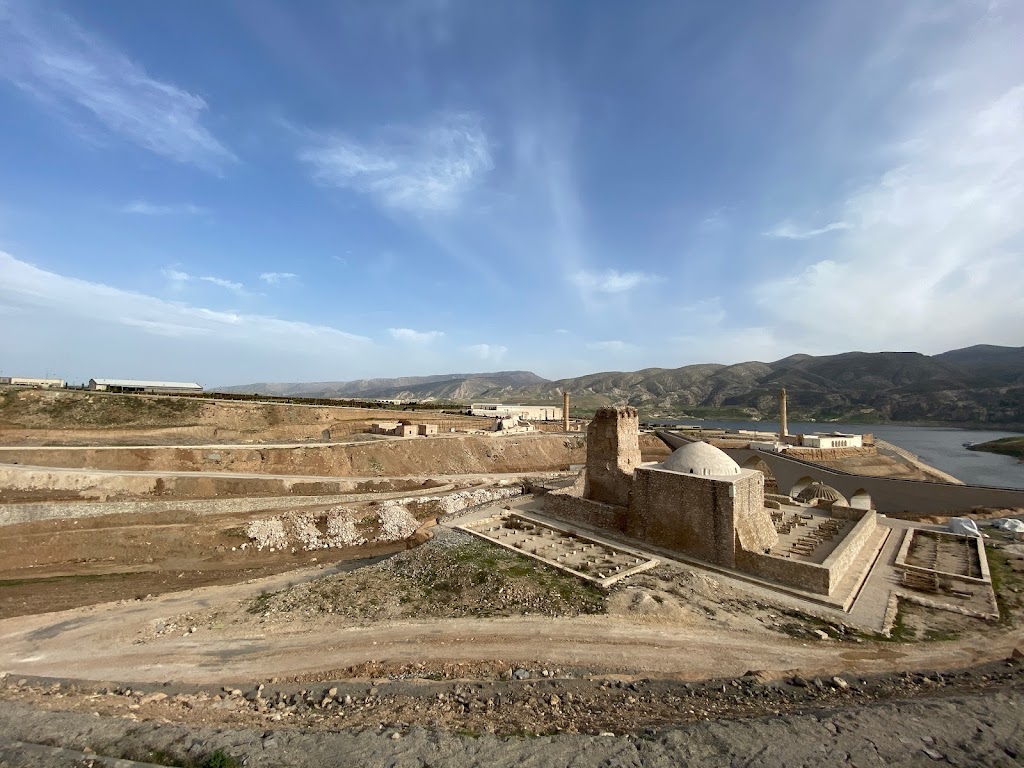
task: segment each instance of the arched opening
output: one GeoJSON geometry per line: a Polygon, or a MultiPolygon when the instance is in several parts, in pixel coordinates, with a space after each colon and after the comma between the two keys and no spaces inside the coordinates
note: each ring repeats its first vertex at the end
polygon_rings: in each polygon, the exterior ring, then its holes
{"type": "Polygon", "coordinates": [[[795,498],[806,488],[816,481],[811,476],[804,476],[804,477],[796,481],[790,490],[789,495],[795,498]]]}
{"type": "Polygon", "coordinates": [[[755,470],[760,472],[764,475],[765,481],[765,492],[771,494],[778,494],[779,490],[777,481],[769,466],[758,456],[754,455],[749,457],[742,463],[741,468],[746,469],[755,470]]]}
{"type": "Polygon", "coordinates": [[[857,509],[862,509],[869,510],[873,508],[873,501],[869,493],[862,488],[857,490],[850,498],[850,506],[857,509]]]}

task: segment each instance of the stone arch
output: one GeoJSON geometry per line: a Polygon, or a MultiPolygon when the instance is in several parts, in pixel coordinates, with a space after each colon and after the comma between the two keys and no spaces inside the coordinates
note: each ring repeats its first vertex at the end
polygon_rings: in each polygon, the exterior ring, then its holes
{"type": "Polygon", "coordinates": [[[760,472],[764,475],[765,481],[765,493],[777,494],[780,493],[777,480],[768,464],[756,455],[751,455],[742,463],[741,468],[746,469],[755,470],[760,472]]]}
{"type": "Polygon", "coordinates": [[[815,482],[815,478],[808,476],[804,476],[795,482],[790,490],[789,495],[794,498],[803,490],[815,482]]]}
{"type": "Polygon", "coordinates": [[[855,491],[849,498],[851,507],[859,509],[864,509],[868,510],[874,508],[873,500],[870,494],[864,489],[862,488],[855,491]]]}

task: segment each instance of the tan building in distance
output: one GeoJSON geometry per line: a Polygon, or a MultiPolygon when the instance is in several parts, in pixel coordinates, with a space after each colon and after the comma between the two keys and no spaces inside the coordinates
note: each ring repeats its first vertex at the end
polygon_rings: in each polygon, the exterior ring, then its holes
{"type": "Polygon", "coordinates": [[[0,377],[0,384],[5,384],[15,386],[23,386],[41,388],[62,388],[66,387],[66,383],[64,379],[46,378],[16,377],[0,377]]]}

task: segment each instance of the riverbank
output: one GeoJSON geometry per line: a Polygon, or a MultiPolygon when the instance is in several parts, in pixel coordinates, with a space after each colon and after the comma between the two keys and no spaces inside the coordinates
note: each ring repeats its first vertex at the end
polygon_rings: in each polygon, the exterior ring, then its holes
{"type": "Polygon", "coordinates": [[[970,450],[994,453],[1014,457],[1024,463],[1024,436],[1020,437],[1008,437],[970,446],[970,450]]]}

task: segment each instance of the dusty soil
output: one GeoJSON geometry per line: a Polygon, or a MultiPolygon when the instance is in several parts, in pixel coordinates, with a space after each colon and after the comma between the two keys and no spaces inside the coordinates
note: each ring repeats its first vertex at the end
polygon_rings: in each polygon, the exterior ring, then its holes
{"type": "Polygon", "coordinates": [[[453,474],[558,471],[585,462],[585,441],[579,435],[527,434],[501,437],[477,436],[439,436],[324,445],[245,447],[240,446],[104,448],[3,448],[0,452],[0,463],[24,465],[30,467],[81,468],[116,471],[252,473],[278,475],[366,478],[449,475],[453,474]]]}
{"type": "Polygon", "coordinates": [[[364,433],[370,421],[396,421],[405,417],[415,423],[436,424],[442,429],[488,429],[493,423],[488,419],[427,412],[200,400],[189,398],[68,391],[0,389],[0,441],[7,445],[149,445],[230,442],[321,440],[323,430],[330,430],[333,439],[364,433]]]}
{"type": "Polygon", "coordinates": [[[856,456],[837,459],[815,459],[814,463],[848,472],[869,476],[888,477],[903,479],[939,482],[947,482],[950,477],[938,471],[930,471],[926,465],[920,464],[914,464],[884,455],[874,456],[856,456]]]}
{"type": "Polygon", "coordinates": [[[672,451],[662,440],[651,433],[641,433],[639,439],[641,454],[641,459],[643,462],[662,461],[670,455],[672,451]]]}
{"type": "MultiPolygon", "coordinates": [[[[1019,722],[1024,696],[1024,672],[1017,661],[962,668],[1009,652],[1024,639],[1014,625],[1020,605],[1012,606],[1003,628],[943,613],[963,638],[898,643],[867,640],[843,627],[755,600],[705,575],[683,568],[643,573],[609,593],[602,615],[555,618],[534,615],[437,621],[389,611],[415,588],[454,582],[452,601],[435,600],[441,616],[474,607],[490,610],[495,594],[532,579],[523,569],[547,570],[532,561],[483,562],[474,549],[448,546],[435,541],[369,568],[289,587],[317,572],[295,572],[253,584],[219,587],[61,614],[6,620],[0,630],[7,639],[0,666],[13,671],[0,684],[0,759],[14,765],[72,764],[83,755],[49,755],[27,746],[5,746],[5,738],[162,762],[196,763],[219,748],[254,765],[334,765],[341,748],[359,764],[513,764],[524,759],[535,765],[675,765],[687,760],[708,764],[925,764],[944,759],[955,764],[1012,765],[1024,752],[1019,722]],[[30,677],[33,667],[100,682],[41,679],[30,677]],[[159,681],[206,679],[208,686],[159,681]],[[878,670],[924,670],[880,675],[878,670]],[[814,638],[823,627],[831,640],[814,638]]],[[[1024,555],[1008,542],[993,563],[1004,593],[1021,587],[1024,555]]],[[[914,608],[904,617],[935,628],[933,612],[914,608]]],[[[550,576],[549,591],[558,592],[559,579],[550,576]]]]}
{"type": "MultiPolygon", "coordinates": [[[[407,549],[408,542],[393,542],[314,551],[257,551],[245,533],[246,523],[269,516],[265,511],[236,514],[206,515],[184,512],[114,515],[68,521],[45,521],[7,526],[0,541],[0,618],[56,611],[114,601],[136,599],[212,585],[232,584],[319,564],[362,562],[407,549]]],[[[346,505],[363,514],[372,514],[372,503],[346,505]]],[[[302,507],[304,512],[326,511],[330,506],[302,507]]],[[[372,524],[365,532],[370,539],[376,534],[372,524]]]]}

